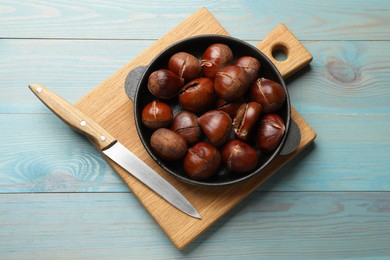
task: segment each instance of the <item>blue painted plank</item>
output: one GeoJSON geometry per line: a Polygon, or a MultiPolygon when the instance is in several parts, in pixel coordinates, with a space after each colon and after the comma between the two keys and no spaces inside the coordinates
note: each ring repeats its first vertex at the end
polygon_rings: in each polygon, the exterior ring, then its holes
{"type": "MultiPolygon", "coordinates": [[[[153,43],[153,41],[82,41],[60,40],[0,40],[0,59],[7,65],[0,70],[0,113],[42,113],[41,105],[34,98],[28,89],[27,84],[34,82],[39,82],[51,88],[70,102],[74,103],[100,83],[111,75],[153,43]]],[[[315,42],[309,41],[303,43],[314,56],[310,67],[289,80],[288,85],[290,91],[292,103],[301,113],[344,114],[383,114],[390,113],[390,88],[384,87],[390,85],[390,53],[383,50],[390,49],[390,41],[379,42],[371,41],[355,42],[343,41],[315,42]]],[[[258,42],[251,41],[251,45],[258,42]]]]}
{"type": "Polygon", "coordinates": [[[314,144],[291,161],[260,188],[266,190],[280,189],[292,191],[390,191],[390,162],[388,158],[390,158],[390,115],[338,115],[316,114],[301,114],[313,128],[317,134],[314,144]]]}
{"type": "Polygon", "coordinates": [[[292,259],[313,258],[390,259],[390,176],[390,141],[389,137],[390,123],[390,81],[389,74],[390,6],[387,1],[310,1],[278,0],[269,2],[244,0],[230,1],[131,1],[26,1],[1,1],[0,8],[0,131],[4,141],[0,147],[0,256],[6,259],[58,259],[62,258],[137,259],[292,259]],[[206,6],[232,35],[255,44],[279,23],[284,22],[314,55],[311,67],[288,80],[292,103],[318,134],[314,144],[288,164],[182,252],[177,251],[165,235],[100,155],[85,139],[62,123],[33,96],[25,86],[33,81],[43,83],[73,103],[202,6],[206,6]]]}
{"type": "Polygon", "coordinates": [[[27,87],[29,83],[40,83],[48,87],[70,102],[74,103],[134,58],[153,42],[149,41],[109,41],[47,40],[0,40],[0,60],[5,64],[0,71],[0,113],[42,113],[41,107],[27,87]]]}
{"type": "Polygon", "coordinates": [[[338,258],[365,259],[369,258],[386,259],[390,257],[389,237],[390,227],[390,192],[338,192],[334,193],[330,192],[255,192],[182,251],[178,251],[138,202],[130,193],[121,193],[15,194],[4,194],[0,196],[0,251],[2,258],[35,259],[61,258],[138,259],[179,259],[183,258],[198,259],[292,259],[318,258],[333,259],[338,258]]]}
{"type": "Polygon", "coordinates": [[[7,38],[49,38],[136,39],[158,39],[171,29],[200,8],[205,6],[231,34],[243,39],[261,39],[279,23],[284,23],[296,33],[300,40],[390,40],[390,8],[387,1],[374,0],[368,3],[364,1],[343,1],[329,0],[325,2],[310,0],[304,2],[291,0],[259,1],[244,0],[234,1],[164,1],[164,5],[157,1],[122,1],[118,2],[106,1],[66,1],[28,1],[7,1],[2,4],[0,11],[0,37],[7,38]]]}
{"type": "MultiPolygon", "coordinates": [[[[35,192],[120,192],[128,190],[96,150],[83,137],[72,130],[52,114],[0,114],[0,131],[7,142],[3,142],[0,151],[2,157],[0,161],[0,193],[35,192]]],[[[390,140],[389,136],[390,124],[390,115],[340,115],[302,114],[318,134],[314,144],[284,167],[259,189],[266,191],[385,191],[390,191],[390,140]]],[[[43,110],[47,109],[41,104],[43,110]]]]}
{"type": "Polygon", "coordinates": [[[386,114],[390,113],[390,87],[390,80],[389,76],[390,68],[389,62],[390,56],[385,50],[390,48],[390,41],[378,42],[372,41],[358,42],[330,41],[328,42],[304,42],[304,44],[313,55],[313,60],[308,69],[302,73],[298,73],[288,84],[293,105],[302,113],[339,114],[386,114]]]}
{"type": "Polygon", "coordinates": [[[93,192],[128,191],[127,187],[92,145],[81,135],[75,132],[53,114],[35,114],[31,115],[17,114],[0,115],[1,134],[7,141],[0,148],[1,159],[0,168],[0,193],[17,192],[93,192]]]}

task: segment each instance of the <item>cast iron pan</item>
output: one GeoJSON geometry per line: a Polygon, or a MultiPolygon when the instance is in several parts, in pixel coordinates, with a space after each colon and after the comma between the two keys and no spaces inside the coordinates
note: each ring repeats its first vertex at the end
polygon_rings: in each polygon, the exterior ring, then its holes
{"type": "MultiPolygon", "coordinates": [[[[294,151],[300,142],[300,132],[298,126],[291,120],[291,108],[289,95],[282,76],[272,62],[263,53],[253,46],[245,42],[235,38],[227,36],[215,35],[202,35],[184,39],[172,45],[160,53],[148,66],[136,68],[129,73],[126,79],[125,87],[127,95],[134,101],[135,120],[138,133],[145,148],[152,158],[164,169],[169,173],[183,181],[194,184],[213,186],[218,186],[232,184],[239,182],[261,173],[266,166],[279,155],[285,155],[294,151]],[[276,150],[272,153],[266,156],[262,155],[257,168],[252,172],[243,176],[230,174],[222,165],[214,177],[205,181],[196,181],[188,177],[185,173],[182,167],[182,162],[166,162],[157,157],[152,150],[150,144],[150,138],[153,132],[147,128],[142,124],[141,116],[142,110],[148,103],[156,99],[149,91],[147,87],[148,76],[157,69],[166,68],[170,57],[174,54],[181,51],[187,52],[195,56],[200,60],[201,56],[208,46],[214,43],[222,43],[226,44],[232,49],[235,59],[244,56],[251,56],[257,58],[261,64],[261,69],[260,76],[279,82],[285,90],[287,98],[285,103],[278,113],[283,118],[286,128],[286,133],[276,150]]],[[[172,106],[174,116],[183,109],[178,103],[177,97],[168,101],[162,100],[172,106]]]]}

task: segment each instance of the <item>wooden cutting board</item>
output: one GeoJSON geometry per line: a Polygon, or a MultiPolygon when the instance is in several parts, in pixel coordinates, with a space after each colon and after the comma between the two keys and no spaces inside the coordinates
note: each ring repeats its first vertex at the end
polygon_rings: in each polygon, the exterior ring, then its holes
{"type": "MultiPolygon", "coordinates": [[[[223,187],[200,187],[181,182],[168,174],[157,165],[146,152],[137,134],[133,113],[133,103],[126,95],[124,85],[127,74],[135,67],[147,65],[150,61],[164,49],[173,43],[186,37],[204,34],[219,34],[224,35],[228,34],[211,14],[204,7],[195,13],[180,24],[127,64],[121,69],[98,86],[76,103],[76,107],[95,120],[130,150],[166,179],[181,192],[192,204],[202,216],[201,220],[190,217],[173,207],[113,162],[106,158],[111,165],[146,209],[153,217],[178,249],[182,249],[258,187],[262,183],[314,140],[316,134],[300,115],[293,108],[292,117],[300,128],[302,139],[296,151],[286,156],[279,156],[266,168],[262,174],[241,183],[223,187]]],[[[276,65],[285,78],[309,63],[312,57],[287,28],[281,24],[274,29],[257,47],[265,53],[276,65]],[[272,56],[272,52],[276,49],[283,50],[287,55],[287,59],[282,62],[276,61],[272,56]]]]}

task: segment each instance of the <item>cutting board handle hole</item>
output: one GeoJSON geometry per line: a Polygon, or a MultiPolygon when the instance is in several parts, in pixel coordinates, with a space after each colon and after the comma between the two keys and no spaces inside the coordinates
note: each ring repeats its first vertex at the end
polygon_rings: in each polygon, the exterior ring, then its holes
{"type": "Polygon", "coordinates": [[[276,43],[272,48],[272,57],[276,60],[280,62],[286,61],[288,57],[288,49],[285,45],[281,43],[276,43]]]}

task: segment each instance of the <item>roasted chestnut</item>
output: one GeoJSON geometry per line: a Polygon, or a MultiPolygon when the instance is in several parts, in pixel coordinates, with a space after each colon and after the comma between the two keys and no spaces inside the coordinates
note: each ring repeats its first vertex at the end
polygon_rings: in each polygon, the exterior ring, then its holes
{"type": "Polygon", "coordinates": [[[214,90],[213,83],[210,79],[206,78],[198,78],[191,81],[183,87],[179,94],[179,102],[185,110],[193,112],[199,112],[204,111],[209,108],[212,104],[214,100],[214,90]]]}
{"type": "Polygon", "coordinates": [[[221,156],[219,151],[215,147],[208,143],[204,142],[200,142],[195,145],[189,149],[187,155],[186,155],[183,163],[183,167],[187,175],[191,178],[195,180],[204,180],[209,178],[213,176],[216,172],[220,165],[221,161],[221,156]]]}
{"type": "Polygon", "coordinates": [[[184,83],[184,79],[178,76],[170,70],[162,69],[157,70],[151,73],[148,79],[148,83],[147,85],[149,90],[155,97],[163,99],[168,99],[172,98],[178,94],[184,83]]]}
{"type": "Polygon", "coordinates": [[[265,114],[262,118],[256,132],[256,143],[258,147],[262,152],[266,153],[270,153],[274,151],[278,146],[281,141],[283,136],[285,132],[285,125],[282,118],[276,114],[265,114]]]}
{"type": "Polygon", "coordinates": [[[236,139],[234,139],[227,142],[223,147],[221,152],[222,156],[222,160],[225,166],[230,172],[240,174],[245,174],[250,172],[255,169],[258,163],[258,155],[255,150],[251,146],[244,142],[236,139]]]}
{"type": "Polygon", "coordinates": [[[198,122],[198,117],[194,114],[190,112],[186,111],[182,111],[176,115],[173,120],[172,127],[171,129],[183,137],[186,141],[188,145],[194,144],[195,143],[199,141],[202,135],[202,131],[198,122]]]}
{"type": "Polygon", "coordinates": [[[249,56],[243,56],[236,61],[235,65],[236,65],[243,68],[247,74],[249,83],[251,85],[258,79],[259,75],[260,67],[261,67],[260,63],[256,58],[249,56]]]}
{"type": "Polygon", "coordinates": [[[191,80],[199,77],[202,71],[202,69],[199,61],[196,57],[191,54],[184,52],[179,52],[175,54],[169,59],[168,65],[168,69],[173,72],[181,78],[183,78],[187,82],[191,80]]]}
{"type": "Polygon", "coordinates": [[[229,115],[223,111],[215,110],[211,110],[202,115],[198,120],[199,123],[204,133],[209,140],[211,144],[218,147],[224,144],[229,138],[232,132],[232,121],[229,115]]]}
{"type": "Polygon", "coordinates": [[[269,79],[264,78],[260,78],[253,84],[251,88],[250,93],[251,100],[261,104],[263,113],[271,113],[275,112],[281,108],[284,103],[286,99],[286,93],[282,85],[276,82],[269,79]]]}
{"type": "Polygon", "coordinates": [[[152,135],[150,139],[151,148],[155,152],[157,156],[164,160],[171,161],[175,161],[183,159],[187,152],[188,147],[186,142],[184,138],[180,135],[173,131],[169,129],[163,128],[158,128],[152,135]]]}
{"type": "Polygon", "coordinates": [[[173,115],[171,107],[165,103],[160,101],[152,101],[145,106],[142,112],[142,123],[147,127],[150,129],[154,130],[165,127],[165,128],[170,127],[171,124],[173,119],[173,115]]]}
{"type": "Polygon", "coordinates": [[[251,102],[243,104],[242,104],[237,113],[236,116],[233,121],[233,125],[237,138],[238,138],[245,141],[247,140],[249,135],[254,127],[256,125],[261,112],[261,105],[255,102],[251,102]]]}
{"type": "Polygon", "coordinates": [[[245,70],[241,67],[233,65],[232,66],[228,66],[218,71],[215,77],[214,86],[216,93],[222,98],[228,101],[232,101],[243,97],[245,93],[249,87],[249,82],[245,70]]]}
{"type": "Polygon", "coordinates": [[[216,43],[211,45],[206,49],[201,58],[201,65],[204,76],[208,78],[213,80],[217,72],[222,68],[228,65],[233,59],[233,55],[232,51],[229,46],[220,43],[216,43]]]}

